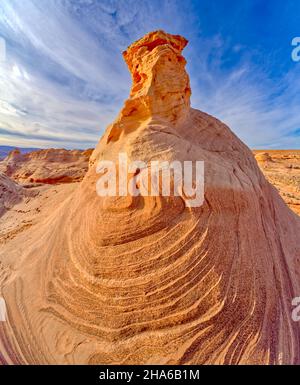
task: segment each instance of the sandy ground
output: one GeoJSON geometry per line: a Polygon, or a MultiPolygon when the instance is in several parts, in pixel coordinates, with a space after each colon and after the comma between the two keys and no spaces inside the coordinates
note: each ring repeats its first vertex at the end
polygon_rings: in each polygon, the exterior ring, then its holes
{"type": "Polygon", "coordinates": [[[257,151],[254,151],[255,155],[265,153],[269,154],[271,158],[269,161],[259,162],[259,165],[264,174],[267,178],[277,189],[284,200],[293,211],[300,215],[300,150],[261,150],[257,151]]]}
{"type": "Polygon", "coordinates": [[[43,219],[53,211],[53,207],[56,207],[66,199],[78,185],[78,183],[69,183],[71,184],[51,185],[44,185],[27,189],[33,192],[32,197],[25,198],[22,202],[16,205],[4,214],[0,219],[0,245],[6,243],[33,226],[37,225],[39,221],[43,219]]]}

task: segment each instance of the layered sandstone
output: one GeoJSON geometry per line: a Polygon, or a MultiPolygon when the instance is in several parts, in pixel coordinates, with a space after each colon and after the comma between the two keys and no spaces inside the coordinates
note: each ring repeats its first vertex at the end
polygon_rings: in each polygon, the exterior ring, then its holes
{"type": "Polygon", "coordinates": [[[254,151],[256,159],[258,162],[259,166],[268,180],[275,186],[286,203],[294,212],[300,215],[300,150],[268,150],[268,160],[260,160],[263,158],[265,159],[264,152],[258,150],[254,151]]]}
{"type": "Polygon", "coordinates": [[[125,60],[131,73],[133,82],[129,98],[126,102],[119,116],[110,129],[107,142],[119,140],[121,134],[126,133],[137,128],[142,121],[146,121],[156,116],[166,121],[166,124],[176,125],[186,117],[189,111],[190,105],[190,98],[191,92],[189,78],[185,70],[186,61],[182,55],[182,51],[187,44],[187,40],[180,36],[168,35],[161,31],[157,31],[149,34],[144,38],[131,45],[123,54],[125,60]]]}
{"type": "Polygon", "coordinates": [[[79,150],[51,149],[34,151],[29,153],[23,154],[17,149],[14,149],[0,164],[0,171],[20,183],[37,183],[52,184],[76,182],[81,181],[87,171],[88,167],[89,158],[93,150],[87,150],[83,151],[79,150]]]}
{"type": "Polygon", "coordinates": [[[8,321],[0,326],[0,361],[4,363],[45,363],[136,364],[148,363],[187,364],[215,363],[219,364],[256,363],[261,364],[300,363],[300,326],[291,317],[291,300],[300,294],[299,257],[300,220],[285,205],[275,188],[267,182],[250,150],[219,120],[190,107],[190,90],[182,50],[187,43],[184,38],[159,31],[149,34],[128,48],[124,55],[133,77],[133,89],[118,118],[105,132],[91,158],[89,171],[74,193],[54,208],[52,213],[36,226],[15,238],[0,251],[0,261],[6,274],[0,283],[0,289],[8,310],[8,321]],[[126,153],[129,160],[142,160],[147,164],[152,160],[205,161],[205,201],[201,207],[188,207],[185,195],[165,197],[136,196],[100,197],[96,194],[97,166],[100,160],[118,161],[119,153],[126,153]]]}
{"type": "Polygon", "coordinates": [[[30,193],[22,187],[2,173],[0,173],[0,217],[8,210],[10,210],[13,206],[22,201],[26,197],[30,196],[30,193]]]}

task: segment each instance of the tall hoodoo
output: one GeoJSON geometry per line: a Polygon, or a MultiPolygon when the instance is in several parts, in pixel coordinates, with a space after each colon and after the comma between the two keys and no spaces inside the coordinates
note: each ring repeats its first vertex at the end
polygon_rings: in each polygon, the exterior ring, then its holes
{"type": "Polygon", "coordinates": [[[185,69],[186,61],[181,53],[189,41],[178,35],[172,35],[159,30],[148,34],[141,39],[131,45],[123,54],[125,60],[131,73],[133,82],[129,98],[126,102],[117,120],[113,125],[108,141],[118,139],[121,130],[125,130],[132,126],[132,121],[138,121],[147,119],[153,117],[163,120],[168,124],[177,124],[186,117],[189,111],[191,91],[189,77],[185,69]]]}

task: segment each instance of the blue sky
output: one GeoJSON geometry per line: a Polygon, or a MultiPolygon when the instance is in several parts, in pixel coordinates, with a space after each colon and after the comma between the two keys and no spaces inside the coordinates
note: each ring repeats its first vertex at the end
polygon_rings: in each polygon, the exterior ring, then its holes
{"type": "Polygon", "coordinates": [[[184,53],[188,61],[187,68],[191,78],[193,107],[207,112],[226,122],[238,136],[252,148],[300,148],[300,63],[291,60],[291,40],[300,34],[300,0],[134,0],[0,0],[0,36],[6,40],[7,60],[0,62],[0,145],[43,147],[85,148],[94,146],[109,123],[113,121],[129,93],[131,78],[120,53],[132,42],[152,30],[162,29],[171,33],[182,34],[190,41],[184,53]]]}

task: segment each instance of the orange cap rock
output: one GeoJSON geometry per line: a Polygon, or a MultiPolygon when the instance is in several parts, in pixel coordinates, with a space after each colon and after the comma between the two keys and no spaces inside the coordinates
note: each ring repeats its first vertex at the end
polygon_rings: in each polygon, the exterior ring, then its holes
{"type": "Polygon", "coordinates": [[[111,134],[107,140],[117,140],[121,131],[126,129],[126,123],[130,123],[131,119],[139,120],[144,120],[153,117],[164,120],[174,125],[180,122],[187,114],[190,108],[190,101],[191,91],[189,77],[185,69],[186,61],[182,54],[182,52],[188,42],[185,38],[179,35],[172,35],[162,31],[155,31],[146,35],[141,39],[129,46],[123,54],[125,60],[131,73],[133,82],[129,98],[126,102],[118,118],[112,127],[111,134]]]}

